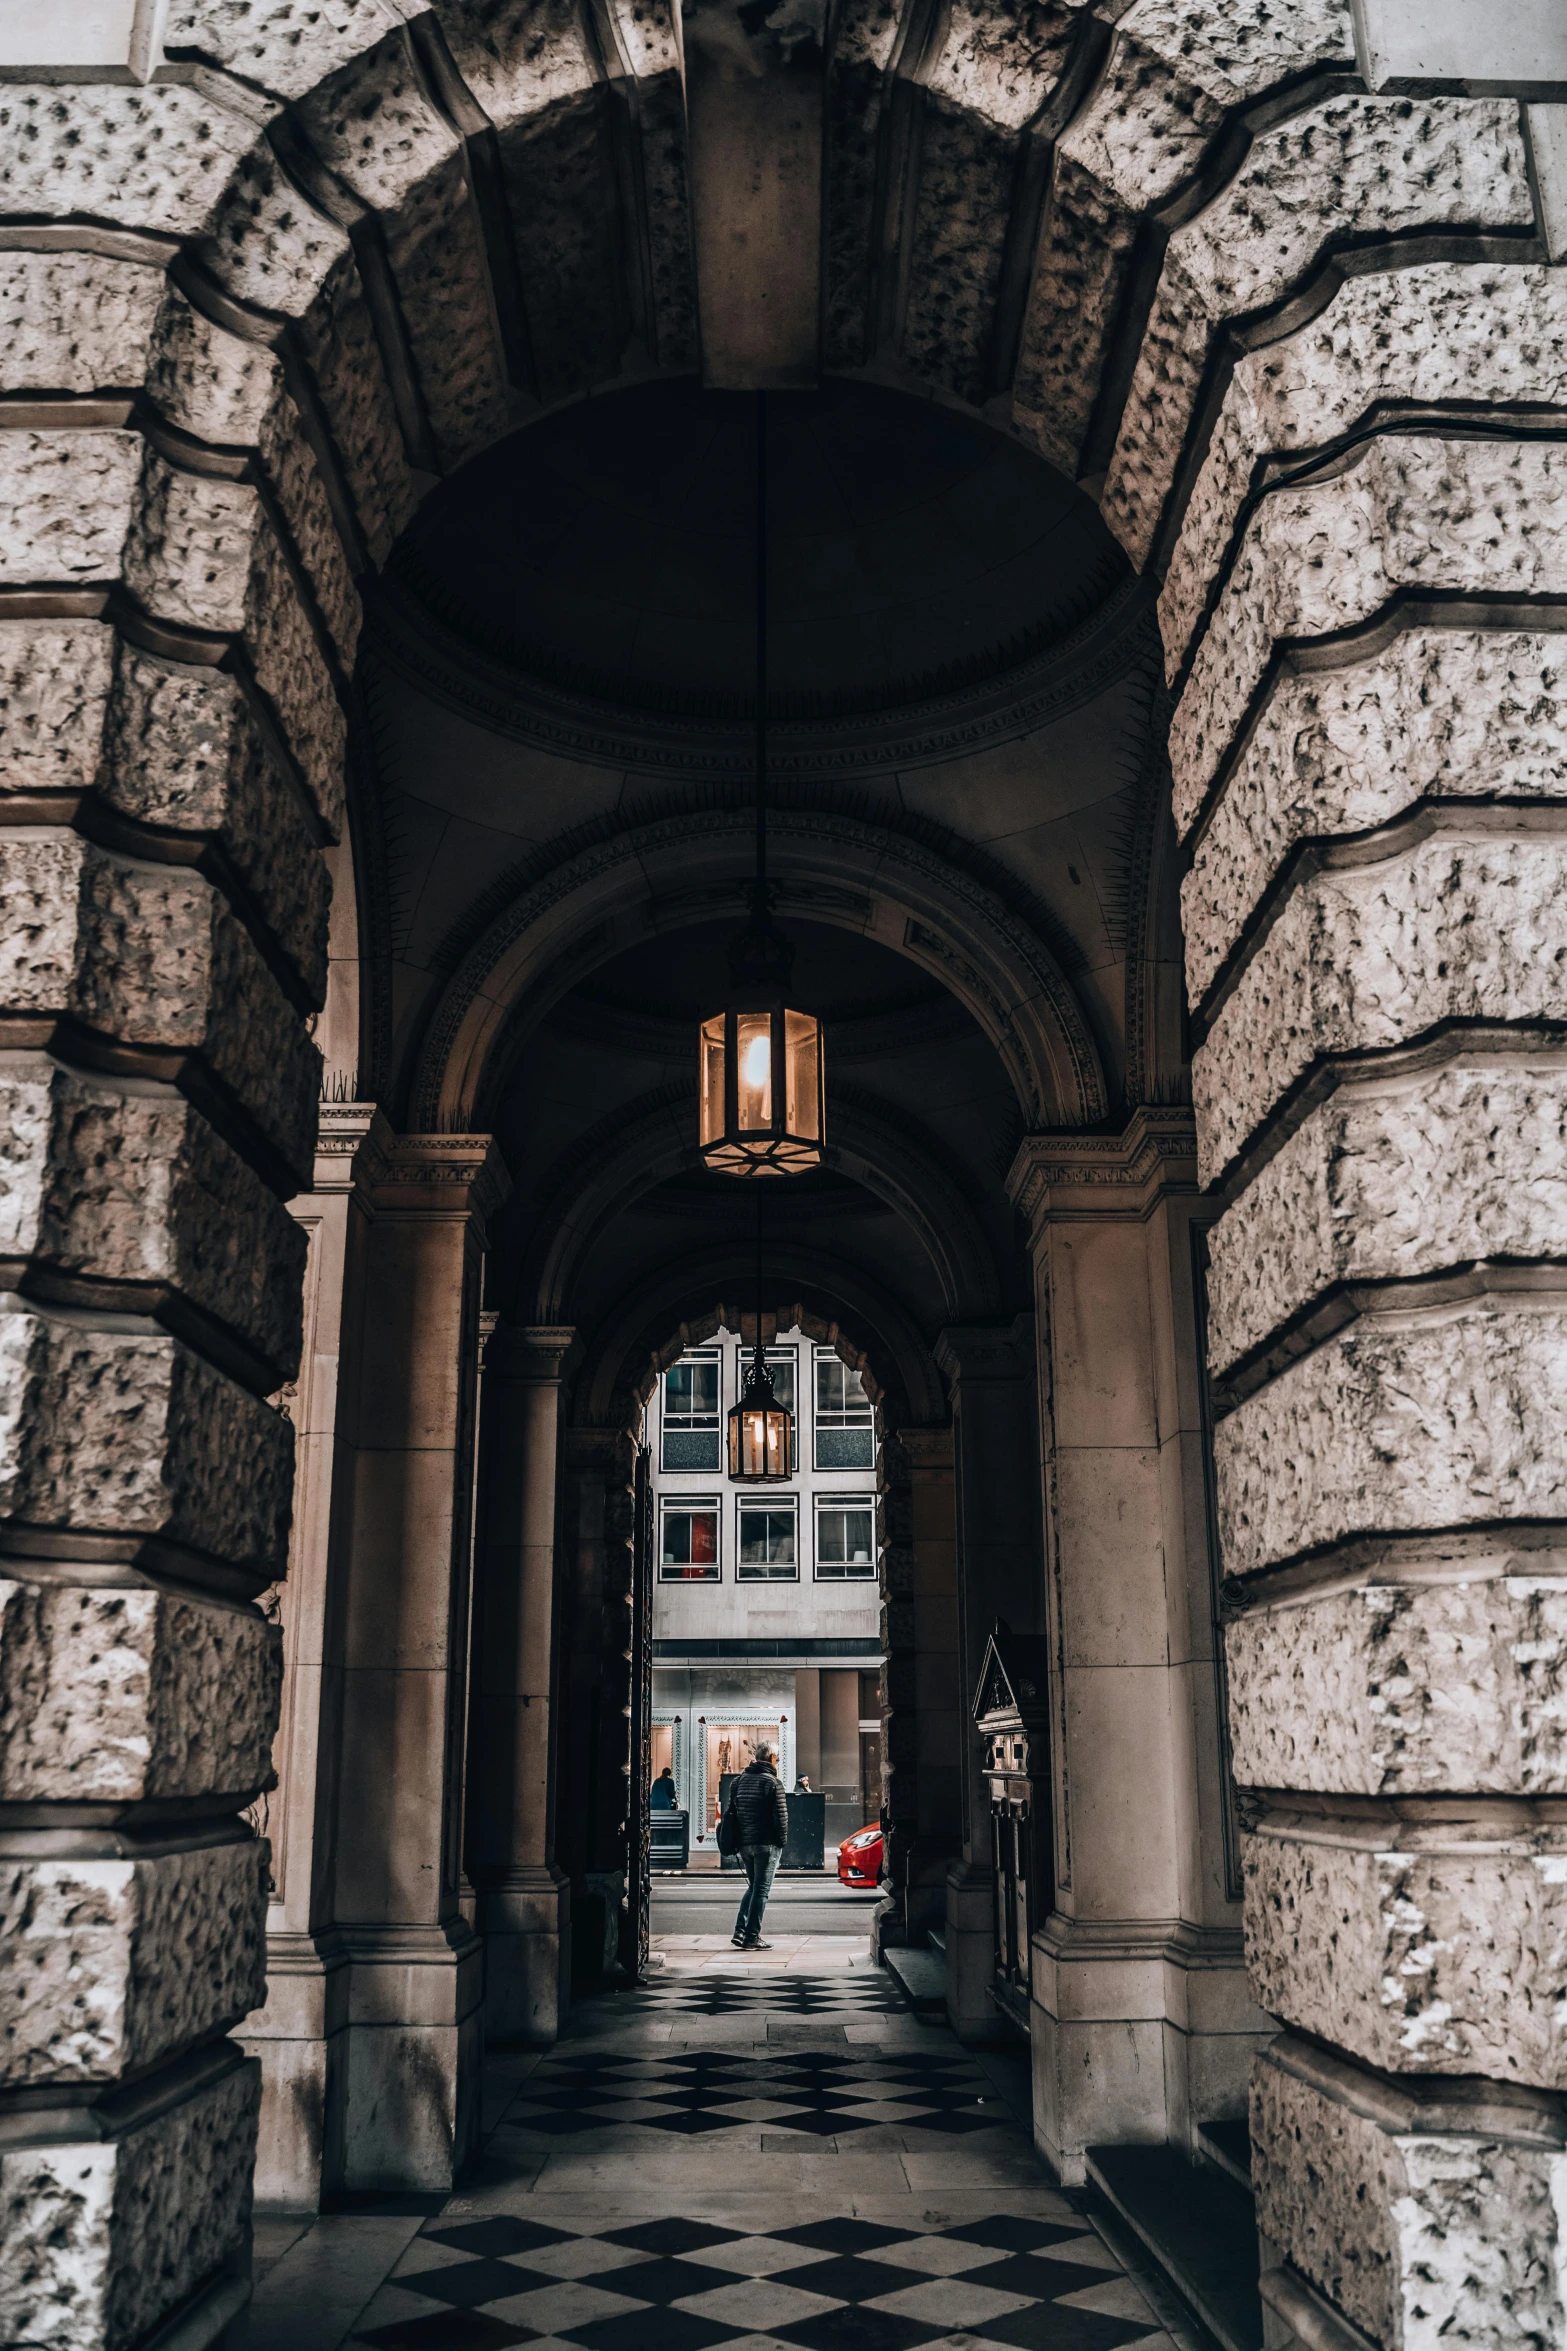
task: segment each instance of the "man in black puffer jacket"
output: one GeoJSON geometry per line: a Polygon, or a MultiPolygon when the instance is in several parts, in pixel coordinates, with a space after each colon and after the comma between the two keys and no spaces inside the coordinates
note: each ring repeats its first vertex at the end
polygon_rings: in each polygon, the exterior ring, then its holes
{"type": "Polygon", "coordinates": [[[739,1907],[733,1939],[737,1948],[768,1949],[760,1933],[766,1903],[787,1837],[787,1802],[776,1772],[773,1749],[760,1743],[747,1769],[734,1781],[729,1799],[739,1819],[740,1855],[749,1882],[739,1907]]]}

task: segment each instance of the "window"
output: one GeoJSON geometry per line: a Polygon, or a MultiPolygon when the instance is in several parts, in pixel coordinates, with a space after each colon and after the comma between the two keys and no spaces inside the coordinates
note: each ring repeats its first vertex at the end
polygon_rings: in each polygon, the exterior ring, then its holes
{"type": "Polygon", "coordinates": [[[790,1580],[797,1578],[797,1504],[793,1495],[760,1501],[746,1498],[738,1502],[738,1547],[735,1573],[737,1581],[790,1580]]]}
{"type": "Polygon", "coordinates": [[[670,1581],[720,1581],[719,1544],[719,1505],[716,1497],[662,1499],[660,1505],[660,1579],[670,1581]]]}
{"type": "Polygon", "coordinates": [[[842,1470],[875,1467],[875,1441],[872,1407],[857,1371],[846,1365],[831,1350],[819,1350],[816,1359],[815,1467],[819,1470],[842,1470]]]}
{"type": "Polygon", "coordinates": [[[874,1506],[870,1496],[821,1498],[816,1504],[816,1574],[819,1579],[871,1578],[876,1572],[874,1554],[874,1506]]]}
{"type": "Polygon", "coordinates": [[[662,1434],[662,1466],[667,1471],[717,1471],[721,1468],[720,1393],[720,1360],[716,1352],[686,1355],[665,1373],[663,1383],[662,1434]]]}
{"type": "MultiPolygon", "coordinates": [[[[777,1401],[790,1413],[793,1430],[793,1457],[789,1465],[792,1474],[799,1468],[799,1426],[796,1401],[796,1354],[794,1349],[768,1349],[765,1358],[777,1401]]],[[[742,1366],[746,1359],[742,1353],[742,1366]]]]}

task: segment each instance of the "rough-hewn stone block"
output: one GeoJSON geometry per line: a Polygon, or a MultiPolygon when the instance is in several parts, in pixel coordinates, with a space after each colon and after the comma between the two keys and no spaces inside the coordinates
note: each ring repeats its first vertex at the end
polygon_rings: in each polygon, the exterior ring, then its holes
{"type": "Polygon", "coordinates": [[[169,47],[194,47],[218,63],[284,97],[297,98],[385,37],[387,26],[386,12],[377,0],[317,0],[305,11],[291,0],[171,0],[165,41],[169,47]]]}
{"type": "Polygon", "coordinates": [[[1567,1968],[1567,1831],[1476,1818],[1440,1824],[1266,1820],[1246,1841],[1244,1859],[1246,1954],[1252,1987],[1259,2004],[1290,2023],[1389,2071],[1485,2076],[1547,2089],[1567,2088],[1567,2014],[1559,1997],[1567,1968]]]}
{"type": "Polygon", "coordinates": [[[109,625],[86,620],[19,620],[0,623],[0,791],[85,791],[93,785],[100,762],[104,721],[114,674],[115,636],[109,625]]]}
{"type": "Polygon", "coordinates": [[[1554,2199],[1567,2190],[1563,2154],[1544,2120],[1519,2109],[1517,2137],[1505,2129],[1510,2118],[1501,2102],[1480,2111],[1465,2131],[1460,2108],[1445,2108],[1436,2128],[1417,2104],[1367,2079],[1368,2098],[1354,2102],[1353,2069],[1315,2060],[1315,2071],[1344,2077],[1338,2096],[1285,2068],[1277,2042],[1257,2063],[1251,2097],[1252,2170],[1259,2228],[1307,2278],[1376,2342],[1412,2351],[1463,2345],[1474,2351],[1526,2351],[1559,2340],[1567,2323],[1559,2284],[1560,2242],[1554,2199]],[[1366,2107],[1388,2109],[1380,2121],[1366,2107]]]}
{"type": "Polygon", "coordinates": [[[95,430],[15,430],[0,434],[0,504],[8,518],[0,553],[0,580],[10,583],[48,582],[74,585],[115,579],[135,502],[143,448],[139,436],[129,431],[95,430]]]}
{"type": "Polygon", "coordinates": [[[154,266],[87,252],[36,252],[9,250],[0,255],[0,389],[81,393],[140,385],[165,282],[164,271],[154,266]]]}
{"type": "Polygon", "coordinates": [[[7,1801],[126,1805],[161,1799],[222,1794],[247,1801],[269,1776],[281,1678],[281,1633],[257,1613],[146,1589],[0,1581],[0,1787],[7,1801]]]}
{"type": "Polygon", "coordinates": [[[1256,137],[1234,177],[1195,218],[1174,230],[1104,490],[1105,514],[1136,563],[1145,560],[1187,435],[1215,322],[1264,309],[1287,294],[1336,235],[1398,235],[1424,224],[1521,228],[1533,223],[1533,202],[1517,106],[1500,100],[1374,98],[1346,93],[1306,109],[1256,137]]]}
{"type": "Polygon", "coordinates": [[[1214,1448],[1220,1535],[1226,1571],[1239,1576],[1359,1533],[1411,1531],[1567,1515],[1567,1306],[1548,1295],[1516,1295],[1361,1318],[1293,1364],[1218,1422],[1214,1448]]]}
{"type": "Polygon", "coordinates": [[[83,2143],[11,2146],[0,2158],[0,2340],[40,2351],[78,2351],[89,2343],[106,2351],[129,2351],[221,2268],[244,2257],[249,2230],[260,2069],[250,2060],[120,2136],[83,2143]]]}
{"type": "Polygon", "coordinates": [[[1192,1066],[1202,1180],[1209,1183],[1225,1169],[1292,1085],[1319,1056],[1402,1045],[1443,1020],[1550,1021],[1567,1018],[1567,964],[1560,952],[1560,907],[1567,884],[1567,836],[1563,835],[1442,832],[1375,864],[1313,873],[1295,890],[1224,998],[1192,1066]]]}
{"type": "Polygon", "coordinates": [[[281,1202],[180,1094],[150,1083],[128,1089],[34,1055],[0,1059],[0,1126],[10,1145],[0,1172],[0,1260],[29,1259],[77,1281],[127,1283],[167,1288],[239,1334],[280,1384],[297,1372],[306,1237],[281,1202]]]}
{"type": "Polygon", "coordinates": [[[1529,595],[1567,591],[1567,452],[1543,443],[1398,438],[1390,434],[1370,443],[1330,478],[1270,492],[1247,525],[1227,583],[1198,649],[1170,730],[1177,805],[1189,825],[1234,738],[1280,638],[1325,635],[1369,619],[1401,586],[1529,595]]]}
{"type": "Polygon", "coordinates": [[[1159,602],[1162,632],[1172,661],[1184,657],[1261,459],[1270,454],[1322,448],[1365,415],[1379,399],[1557,404],[1567,390],[1567,293],[1556,271],[1533,264],[1489,264],[1426,263],[1400,272],[1350,278],[1324,310],[1286,337],[1238,358],[1200,473],[1183,516],[1181,534],[1159,602]]]}
{"type": "Polygon", "coordinates": [[[326,276],[317,299],[299,325],[300,343],[318,385],[373,562],[381,564],[417,509],[417,492],[356,268],[347,256],[326,276]]]}
{"type": "Polygon", "coordinates": [[[1536,1796],[1567,1795],[1567,1555],[1505,1553],[1444,1564],[1446,1580],[1365,1583],[1249,1610],[1226,1627],[1234,1772],[1242,1786],[1369,1795],[1444,1793],[1453,1790],[1536,1796]]]}
{"type": "Polygon", "coordinates": [[[285,1571],[294,1433],[282,1416],[170,1338],[83,1327],[11,1304],[0,1306],[0,1516],[58,1536],[72,1530],[115,1540],[129,1547],[157,1537],[233,1563],[266,1583],[285,1571]]]}
{"type": "Polygon", "coordinates": [[[319,1087],[319,1055],[250,937],[221,896],[193,869],[122,859],[66,832],[18,830],[4,837],[5,900],[0,919],[0,1003],[15,1014],[76,1018],[92,1030],[136,1046],[199,1054],[304,1184],[309,1180],[319,1087]]]}
{"type": "Polygon", "coordinates": [[[210,833],[220,845],[255,909],[318,1002],[324,995],[330,884],[326,863],[296,786],[284,775],[238,683],[226,673],[165,662],[122,646],[107,719],[100,787],[113,805],[148,825],[210,833]]]}
{"type": "Polygon", "coordinates": [[[0,1962],[13,1988],[0,2074],[9,2087],[121,2080],[236,2023],[265,1998],[265,1922],[269,1847],[248,1835],[227,1844],[145,1857],[7,1859],[0,1862],[0,1962]]]}
{"type": "Polygon", "coordinates": [[[1371,830],[1392,822],[1424,797],[1559,798],[1567,754],[1567,636],[1415,627],[1367,662],[1324,672],[1280,671],[1196,846],[1182,895],[1188,989],[1198,1004],[1288,855],[1303,841],[1371,830]]]}
{"type": "Polygon", "coordinates": [[[1393,1080],[1344,1083],[1269,1158],[1210,1234],[1210,1364],[1222,1372],[1335,1284],[1413,1278],[1482,1258],[1567,1258],[1567,1067],[1550,1054],[1457,1055],[1451,1063],[1393,1080]]]}

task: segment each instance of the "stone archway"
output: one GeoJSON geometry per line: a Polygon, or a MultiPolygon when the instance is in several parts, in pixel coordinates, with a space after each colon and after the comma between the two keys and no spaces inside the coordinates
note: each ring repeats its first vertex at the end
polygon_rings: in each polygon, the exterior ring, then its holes
{"type": "MultiPolygon", "coordinates": [[[[1474,1930],[1489,1915],[1521,1954],[1550,1943],[1561,1759],[1536,1663],[1560,1598],[1560,982],[1561,235],[1560,60],[1510,57],[1501,20],[1477,16],[1440,81],[1398,50],[1396,10],[1362,10],[1382,46],[1357,56],[1349,12],[1324,3],[1248,16],[1193,3],[1018,31],[1009,16],[837,43],[828,360],[888,354],[953,398],[1010,388],[1013,424],[1090,480],[1134,557],[1162,572],[1177,818],[1193,847],[1186,927],[1202,1169],[1230,1202],[1213,1238],[1219,1532],[1231,1581],[1236,1770],[1265,1802],[1247,1851],[1253,1983],[1288,2029],[1257,2074],[1253,2142],[1274,2312],[1303,2341],[1352,2325],[1389,2347],[1444,2329],[1495,2343],[1558,2333],[1559,2059],[1527,1969],[1474,1930]],[[1399,1648],[1398,1734],[1386,1731],[1389,1641],[1399,1648]],[[1483,1657],[1461,1719],[1443,1684],[1483,1657]]],[[[179,2312],[206,2342],[238,2311],[255,2083],[225,2033],[258,1995],[262,1888],[238,1810],[264,1780],[277,1657],[254,1601],[283,1567],[292,1435],[269,1399],[293,1376],[300,1241],[278,1203],[309,1184],[326,914],[320,851],[341,837],[355,728],[356,578],[391,545],[426,474],[539,397],[590,382],[615,348],[614,303],[595,298],[574,373],[562,318],[504,228],[512,146],[559,162],[598,109],[652,127],[680,110],[672,32],[621,25],[596,73],[576,28],[513,43],[452,8],[412,24],[213,13],[176,8],[159,78],[8,83],[5,256],[14,332],[4,599],[9,904],[21,914],[6,967],[17,1177],[8,1337],[19,1404],[6,1468],[7,1794],[34,1845],[15,1864],[41,1919],[40,1837],[69,1825],[120,1890],[90,1967],[108,2022],[85,2033],[59,2005],[76,1928],[27,2011],[19,2083],[54,2119],[4,2156],[29,2255],[3,2306],[6,2331],[132,2341],[179,2312]],[[132,1915],[196,1922],[203,1963],[136,1941],[132,1915]]],[[[440,1200],[461,1296],[483,1235],[484,1138],[380,1140],[373,1181],[394,1223],[440,1200]]],[[[679,142],[644,138],[668,168],[637,219],[643,337],[672,365],[694,348],[679,142]]],[[[573,177],[564,172],[550,223],[584,282],[603,256],[570,241],[573,177]]],[[[452,1382],[445,1452],[462,1461],[463,1383],[452,1382]]],[[[1083,1167],[1053,1138],[1038,1166],[1083,1167]]]]}

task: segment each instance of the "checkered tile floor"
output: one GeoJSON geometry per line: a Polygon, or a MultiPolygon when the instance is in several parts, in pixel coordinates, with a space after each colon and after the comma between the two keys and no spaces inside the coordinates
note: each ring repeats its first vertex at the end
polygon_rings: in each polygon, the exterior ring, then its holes
{"type": "Polygon", "coordinates": [[[1004,2126],[1010,2119],[994,2088],[961,2056],[886,2053],[699,2051],[676,2054],[575,2054],[566,2049],[547,2059],[529,2078],[507,2123],[552,2137],[630,2126],[686,2136],[742,2127],[837,2138],[885,2123],[957,2135],[1004,2126]]]}
{"type": "Polygon", "coordinates": [[[1020,2351],[1112,2351],[1131,2344],[1168,2344],[1098,2238],[1074,2222],[1002,2216],[927,2230],[842,2216],[759,2234],[678,2216],[589,2232],[507,2213],[455,2224],[433,2219],[413,2242],[377,2303],[398,2305],[398,2313],[352,2338],[383,2351],[490,2351],[533,2342],[581,2346],[584,2351],[697,2351],[743,2343],[749,2351],[908,2351],[927,2345],[1020,2351]]]}
{"type": "Polygon", "coordinates": [[[675,1972],[653,1979],[638,1996],[640,2004],[659,2015],[680,2014],[714,2015],[762,2011],[809,2016],[842,2009],[871,2014],[900,2013],[906,2005],[881,1974],[846,1970],[813,1974],[675,1972]]]}

